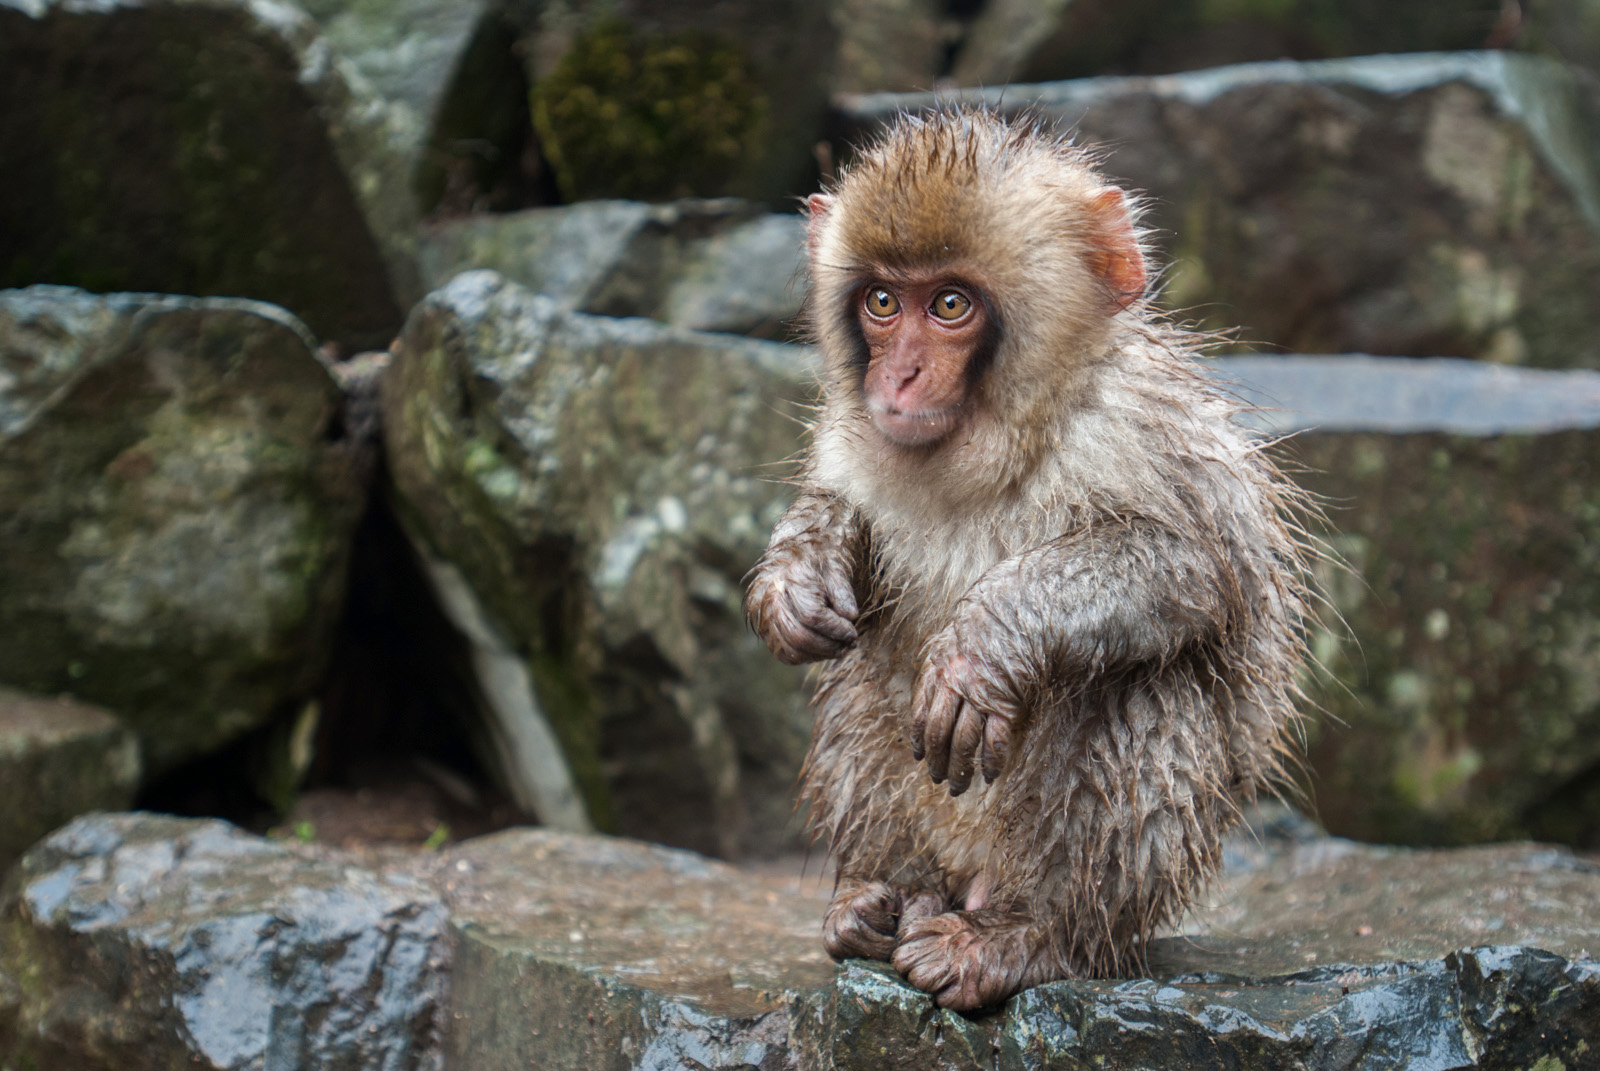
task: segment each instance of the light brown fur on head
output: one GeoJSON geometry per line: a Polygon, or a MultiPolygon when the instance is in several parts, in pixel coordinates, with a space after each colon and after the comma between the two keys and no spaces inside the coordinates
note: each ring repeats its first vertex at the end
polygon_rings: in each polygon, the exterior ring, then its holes
{"type": "Polygon", "coordinates": [[[1134,206],[1098,173],[1092,153],[1029,123],[1007,123],[986,112],[961,111],[905,118],[879,140],[863,150],[828,194],[810,200],[813,289],[807,311],[813,336],[827,357],[827,385],[815,459],[823,481],[850,484],[874,500],[908,485],[932,505],[969,507],[1013,492],[1054,443],[1053,419],[1088,382],[1123,309],[1134,319],[1144,311],[1144,254],[1134,206]],[[859,404],[859,341],[842,310],[871,274],[935,270],[970,282],[985,293],[1002,338],[972,402],[974,418],[966,433],[935,451],[907,453],[879,443],[859,404]]]}
{"type": "Polygon", "coordinates": [[[1260,782],[1278,778],[1294,709],[1305,605],[1301,543],[1291,514],[1298,497],[1235,419],[1239,407],[1191,364],[1196,340],[1154,318],[1143,299],[1146,259],[1130,200],[1096,171],[1091,154],[1028,123],[1009,124],[986,112],[953,111],[903,119],[859,156],[830,194],[811,199],[812,326],[828,367],[802,494],[777,528],[746,596],[752,623],[785,661],[824,660],[803,793],[839,867],[840,887],[825,928],[830,952],[887,958],[945,1005],[970,1009],[1050,977],[1120,973],[1140,964],[1150,933],[1173,917],[1218,863],[1219,837],[1260,782]],[[883,421],[872,365],[904,352],[880,342],[934,308],[905,308],[879,319],[862,293],[929,295],[948,284],[980,296],[992,332],[980,343],[931,321],[909,335],[908,376],[947,377],[930,397],[961,400],[926,438],[883,421]]]}

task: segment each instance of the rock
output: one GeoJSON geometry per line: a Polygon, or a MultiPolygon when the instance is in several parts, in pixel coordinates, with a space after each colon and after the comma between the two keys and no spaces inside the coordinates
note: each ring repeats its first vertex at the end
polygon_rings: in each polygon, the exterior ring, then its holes
{"type": "Polygon", "coordinates": [[[321,336],[351,349],[387,346],[418,289],[413,260],[416,213],[407,184],[411,179],[382,105],[347,80],[307,16],[289,4],[231,1],[75,4],[44,0],[5,0],[0,15],[0,157],[6,161],[7,194],[0,202],[0,231],[9,237],[0,259],[0,288],[46,282],[80,285],[101,292],[137,290],[246,296],[283,304],[321,336]]]}
{"type": "Polygon", "coordinates": [[[0,871],[6,868],[39,838],[79,814],[96,809],[124,809],[131,805],[141,775],[137,740],[106,711],[68,698],[44,698],[0,687],[0,783],[5,786],[3,805],[0,809],[0,871]]]}
{"type": "Polygon", "coordinates": [[[470,842],[454,852],[439,873],[450,910],[455,951],[447,1067],[629,1068],[634,1067],[783,1068],[789,1030],[788,999],[828,987],[834,970],[817,937],[822,903],[687,852],[632,843],[520,829],[470,842]]]}
{"type": "Polygon", "coordinates": [[[446,989],[446,912],[436,893],[415,880],[308,856],[218,823],[150,815],[100,815],[80,818],[38,846],[10,873],[0,903],[0,1065],[110,1071],[165,1068],[436,1069],[446,989]]]}
{"type": "MultiPolygon", "coordinates": [[[[1037,108],[1046,118],[1108,147],[1107,171],[1150,197],[1149,222],[1172,264],[1161,300],[1214,328],[1240,327],[1238,338],[1289,352],[1361,352],[1405,356],[1460,356],[1547,367],[1600,367],[1600,89],[1553,61],[1501,52],[1370,57],[1313,63],[1267,63],[1153,78],[1096,79],[950,94],[945,99],[983,100],[1007,113],[1037,108]]],[[[901,110],[926,107],[932,97],[879,95],[847,99],[843,122],[859,136],[901,110]]]]}
{"type": "Polygon", "coordinates": [[[752,202],[723,199],[652,204],[624,201],[594,201],[499,216],[479,216],[438,223],[424,233],[420,259],[428,286],[441,286],[463,270],[492,269],[570,309],[610,316],[647,316],[679,327],[781,338],[799,311],[804,289],[805,222],[799,213],[775,214],[752,202]]]}
{"type": "Polygon", "coordinates": [[[1452,360],[1404,361],[1345,356],[1236,359],[1219,363],[1272,410],[1262,415],[1273,430],[1298,433],[1290,445],[1300,480],[1325,506],[1332,549],[1349,565],[1318,570],[1333,605],[1313,645],[1325,672],[1313,692],[1324,713],[1309,718],[1311,788],[1320,816],[1334,832],[1367,840],[1438,844],[1541,835],[1590,846],[1600,845],[1600,825],[1579,804],[1600,766],[1600,483],[1600,373],[1512,369],[1452,360]]]}
{"type": "Polygon", "coordinates": [[[566,828],[593,826],[725,854],[781,850],[795,835],[791,790],[811,724],[800,672],[780,666],[743,622],[741,581],[790,498],[784,462],[798,447],[802,406],[809,400],[814,369],[809,350],[568,312],[490,272],[471,272],[433,294],[414,312],[384,390],[384,430],[400,515],[428,560],[437,590],[476,646],[479,673],[510,755],[527,757],[504,772],[520,801],[549,821],[536,787],[543,782],[556,809],[572,790],[582,799],[586,820],[569,819],[566,828]],[[566,772],[536,766],[551,735],[560,742],[566,772]]]}
{"type": "Polygon", "coordinates": [[[1029,4],[1016,0],[991,0],[976,17],[954,56],[953,79],[959,85],[998,85],[1112,74],[1156,74],[1283,58],[1306,60],[1371,54],[1502,48],[1576,19],[1557,18],[1558,10],[1583,5],[1535,0],[1511,12],[1493,5],[1414,4],[1397,6],[1378,0],[1351,0],[1333,5],[1320,0],[1275,0],[1271,3],[1217,4],[1191,0],[1082,0],[1029,4]]]}
{"type": "MultiPolygon", "coordinates": [[[[500,4],[489,0],[308,0],[303,6],[317,21],[343,75],[361,90],[388,155],[383,161],[402,191],[416,196],[411,218],[414,226],[416,211],[453,213],[507,210],[554,199],[554,193],[534,146],[526,78],[516,54],[515,33],[500,4]]],[[[364,165],[381,161],[363,152],[357,159],[364,165]]]]}
{"type": "Polygon", "coordinates": [[[691,196],[742,196],[776,205],[813,188],[817,170],[811,152],[823,129],[827,108],[827,82],[834,39],[826,5],[797,0],[722,0],[714,4],[684,4],[669,0],[582,0],[566,3],[525,0],[507,5],[521,33],[516,50],[525,58],[535,130],[564,202],[615,197],[655,200],[691,196]]]}
{"type": "Polygon", "coordinates": [[[939,1010],[882,964],[828,964],[817,933],[826,895],[819,882],[754,874],[674,849],[542,830],[511,830],[437,854],[375,856],[376,874],[342,853],[265,842],[216,824],[140,815],[82,818],[32,851],[8,877],[0,908],[0,1059],[19,1065],[134,1068],[175,1066],[186,1055],[199,1066],[549,1068],[866,1069],[1259,1067],[1343,1071],[1375,1067],[1516,1069],[1590,1066],[1600,1035],[1600,970],[1588,954],[1600,933],[1590,907],[1600,892],[1600,869],[1559,849],[1522,844],[1424,853],[1331,840],[1269,811],[1229,842],[1230,869],[1174,936],[1153,943],[1151,977],[1121,981],[1062,981],[1023,992],[996,1012],[971,1017],[939,1010]],[[1493,933],[1494,945],[1463,946],[1493,933]]]}
{"type": "Polygon", "coordinates": [[[830,0],[829,10],[837,38],[833,91],[846,93],[919,91],[929,89],[945,72],[947,56],[963,27],[949,15],[950,5],[933,0],[830,0]]]}
{"type": "Polygon", "coordinates": [[[319,678],[332,627],[340,610],[350,536],[364,503],[359,445],[342,435],[340,388],[313,355],[305,328],[278,308],[243,300],[124,295],[98,297],[68,288],[42,286],[0,293],[0,592],[0,681],[43,694],[70,693],[108,708],[141,738],[147,769],[154,774],[214,748],[306,700],[319,678]]]}

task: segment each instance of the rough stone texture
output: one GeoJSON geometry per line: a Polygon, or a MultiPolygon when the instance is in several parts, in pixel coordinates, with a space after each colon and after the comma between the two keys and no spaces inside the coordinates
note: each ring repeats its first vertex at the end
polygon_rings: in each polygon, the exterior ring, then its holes
{"type": "Polygon", "coordinates": [[[414,312],[385,387],[385,435],[401,515],[426,553],[448,562],[475,594],[509,650],[519,658],[599,827],[730,855],[746,848],[780,849],[793,836],[792,785],[810,727],[801,672],[779,666],[743,622],[740,582],[790,497],[785,460],[798,446],[800,408],[809,398],[813,358],[801,348],[570,313],[490,272],[472,272],[434,293],[414,312]]]}
{"type": "Polygon", "coordinates": [[[0,10],[0,149],[8,184],[0,209],[0,233],[8,236],[0,261],[0,287],[48,282],[78,285],[101,292],[138,290],[246,296],[279,303],[299,315],[318,335],[352,348],[385,346],[402,320],[402,308],[419,294],[413,262],[415,217],[394,117],[347,79],[305,13],[284,3],[214,0],[78,5],[45,0],[5,0],[0,10]]]}
{"type": "MultiPolygon", "coordinates": [[[[510,0],[506,7],[519,30],[518,48],[536,98],[544,81],[559,76],[577,92],[595,91],[601,99],[591,121],[572,133],[572,143],[551,145],[536,113],[534,118],[546,158],[581,157],[610,136],[617,116],[606,111],[606,102],[635,106],[682,107],[681,114],[665,116],[651,131],[673,145],[675,132],[694,120],[697,107],[754,104],[759,115],[732,170],[719,179],[709,175],[683,192],[617,189],[629,181],[625,174],[607,174],[591,180],[604,188],[564,190],[567,202],[599,197],[744,196],[777,206],[814,188],[816,166],[811,152],[825,125],[834,36],[826,5],[803,0],[719,0],[713,3],[686,4],[673,0],[574,0],[559,4],[544,0],[510,0]],[[648,56],[686,51],[702,56],[724,48],[732,49],[740,73],[729,88],[738,100],[701,99],[678,102],[618,99],[649,65],[635,56],[602,56],[583,70],[562,67],[576,45],[606,32],[618,32],[648,56]],[[619,69],[625,77],[610,78],[619,69]]],[[[703,142],[683,145],[678,159],[650,159],[665,166],[663,173],[682,177],[700,172],[717,147],[703,142]]],[[[634,172],[649,150],[637,143],[618,156],[617,172],[634,172]]]]}
{"type": "MultiPolygon", "coordinates": [[[[368,122],[381,133],[391,180],[424,211],[499,211],[548,200],[548,192],[539,186],[539,159],[532,146],[526,78],[514,53],[515,36],[498,3],[487,0],[307,0],[303,5],[317,22],[341,72],[366,98],[368,122]]],[[[362,153],[368,167],[379,162],[362,153]]]]}
{"type": "Polygon", "coordinates": [[[131,805],[141,770],[137,740],[106,711],[65,697],[47,698],[0,687],[0,872],[38,839],[79,814],[97,809],[124,809],[131,805]]]}
{"type": "Polygon", "coordinates": [[[364,501],[358,450],[342,430],[340,388],[311,352],[305,328],[279,309],[249,301],[127,295],[95,296],[60,286],[0,292],[0,592],[0,681],[45,694],[68,692],[107,707],[140,736],[151,773],[213,748],[306,698],[320,674],[328,638],[340,607],[349,541],[364,501]]]}
{"type": "Polygon", "coordinates": [[[1334,608],[1313,646],[1326,671],[1312,690],[1326,713],[1309,718],[1311,788],[1320,816],[1334,832],[1367,840],[1454,843],[1532,835],[1588,846],[1600,845],[1600,825],[1584,802],[1600,787],[1600,482],[1600,374],[1504,368],[1451,360],[1408,361],[1349,357],[1240,358],[1219,363],[1261,403],[1277,407],[1261,416],[1276,431],[1299,432],[1289,447],[1304,486],[1321,498],[1334,533],[1328,542],[1347,565],[1319,571],[1334,608]]]}
{"type": "Polygon", "coordinates": [[[806,288],[803,270],[805,223],[799,213],[775,214],[752,202],[725,199],[653,205],[628,201],[596,201],[498,216],[481,216],[437,224],[423,234],[420,260],[426,283],[435,288],[466,269],[491,269],[574,310],[612,316],[646,316],[683,328],[783,338],[798,312],[806,288]]]}
{"type": "MultiPolygon", "coordinates": [[[[1600,367],[1600,124],[1596,85],[1552,61],[1500,52],[1370,57],[1314,63],[1266,63],[1152,78],[1107,78],[946,94],[945,99],[985,100],[1007,114],[1035,107],[1088,141],[1107,145],[1107,171],[1150,197],[1149,222],[1173,267],[1165,278],[1163,302],[1218,328],[1240,326],[1240,339],[1293,352],[1362,352],[1404,356],[1457,356],[1549,367],[1600,367]]],[[[856,136],[903,108],[925,107],[932,97],[879,95],[847,99],[842,122],[856,136]]]]}
{"type": "Polygon", "coordinates": [[[950,5],[933,0],[830,0],[828,7],[838,40],[831,86],[834,92],[909,92],[929,89],[944,72],[950,47],[961,31],[961,24],[947,13],[950,5]]]}
{"type": "Polygon", "coordinates": [[[455,951],[447,1067],[524,1067],[591,1069],[650,1067],[781,1067],[788,1036],[786,996],[827,987],[834,971],[818,940],[820,903],[685,851],[520,829],[469,843],[454,853],[438,873],[450,909],[455,951]]]}
{"type": "Polygon", "coordinates": [[[190,1068],[408,1071],[439,1068],[438,1045],[446,996],[446,910],[435,893],[422,883],[296,852],[217,822],[134,814],[81,817],[37,847],[12,871],[0,895],[0,1067],[120,1071],[190,1068]]]}
{"type": "Polygon", "coordinates": [[[1600,829],[1582,800],[1594,789],[1599,750],[1591,746],[1600,682],[1593,616],[1596,603],[1595,429],[1600,428],[1600,376],[1462,366],[1456,362],[1381,362],[1346,359],[1313,361],[1301,370],[1259,360],[1240,373],[1286,409],[1273,422],[1285,431],[1322,425],[1325,431],[1299,435],[1293,449],[1311,470],[1302,480],[1328,501],[1335,546],[1360,576],[1328,571],[1327,586],[1350,630],[1329,629],[1318,650],[1334,678],[1320,698],[1347,726],[1320,719],[1311,726],[1315,790],[1321,814],[1335,830],[1372,839],[1455,841],[1531,833],[1581,844],[1600,844],[1600,829]]]}
{"type": "Polygon", "coordinates": [[[1319,1071],[1480,1068],[1496,1071],[1591,1067],[1600,1037],[1600,970],[1586,952],[1600,942],[1592,905],[1600,894],[1600,870],[1562,850],[1523,844],[1430,853],[1370,847],[1325,838],[1288,813],[1268,811],[1228,844],[1229,870],[1175,936],[1154,943],[1151,979],[1058,982],[1021,993],[998,1011],[972,1017],[939,1010],[882,964],[828,964],[817,933],[826,896],[819,879],[750,874],[679,850],[540,830],[510,830],[439,855],[388,855],[376,874],[329,850],[284,847],[211,823],[141,815],[82,818],[34,849],[7,879],[0,907],[0,1066],[82,1067],[89,1071],[179,1067],[666,1069],[836,1071],[1232,1067],[1319,1071]]]}
{"type": "Polygon", "coordinates": [[[959,85],[989,85],[1113,74],[1154,74],[1281,58],[1303,60],[1371,54],[1507,47],[1547,47],[1551,31],[1569,31],[1585,21],[1585,0],[1530,0],[1511,11],[1494,4],[1419,3],[1398,5],[1382,0],[1271,0],[1267,2],[1217,3],[1200,0],[1075,0],[1028,5],[1020,0],[991,0],[975,20],[954,59],[953,78],[959,85]]]}

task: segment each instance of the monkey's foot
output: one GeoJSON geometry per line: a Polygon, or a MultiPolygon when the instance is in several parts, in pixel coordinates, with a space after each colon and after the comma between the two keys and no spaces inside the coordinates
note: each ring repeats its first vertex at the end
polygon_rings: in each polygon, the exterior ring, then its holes
{"type": "Polygon", "coordinates": [[[1047,935],[1024,914],[989,909],[943,913],[904,924],[891,963],[911,985],[930,994],[937,1005],[962,1012],[999,1003],[1019,990],[1057,976],[1044,969],[1052,960],[1047,935]]]}
{"type": "Polygon", "coordinates": [[[894,951],[897,936],[906,924],[944,912],[947,905],[941,896],[932,892],[903,890],[882,881],[841,880],[824,920],[823,937],[825,949],[836,960],[855,957],[888,961],[894,951]]]}

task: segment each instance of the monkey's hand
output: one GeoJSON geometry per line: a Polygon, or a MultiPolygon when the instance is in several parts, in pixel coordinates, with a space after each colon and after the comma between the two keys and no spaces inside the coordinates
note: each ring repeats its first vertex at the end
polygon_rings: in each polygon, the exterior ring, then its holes
{"type": "Polygon", "coordinates": [[[909,733],[914,758],[927,761],[928,773],[937,784],[948,779],[951,796],[960,795],[970,787],[975,770],[980,765],[986,781],[993,782],[1004,768],[1026,700],[1010,668],[1021,663],[1017,653],[1005,651],[1002,634],[993,625],[980,603],[966,603],[957,613],[955,619],[930,640],[913,695],[909,733]]]}
{"type": "Polygon", "coordinates": [[[858,526],[849,507],[831,497],[811,494],[801,496],[776,526],[768,549],[752,571],[745,601],[746,613],[754,629],[782,662],[792,665],[837,657],[853,646],[857,640],[856,620],[859,615],[854,579],[858,526]]]}

